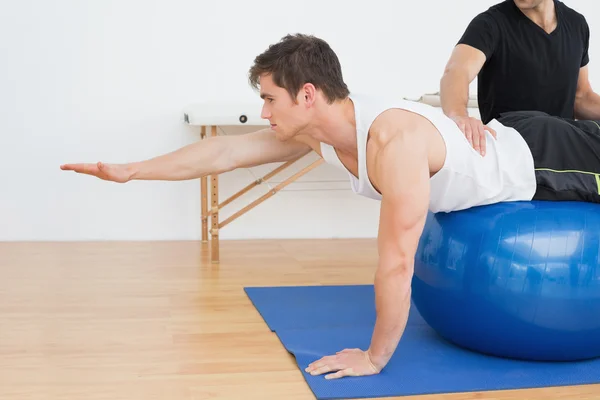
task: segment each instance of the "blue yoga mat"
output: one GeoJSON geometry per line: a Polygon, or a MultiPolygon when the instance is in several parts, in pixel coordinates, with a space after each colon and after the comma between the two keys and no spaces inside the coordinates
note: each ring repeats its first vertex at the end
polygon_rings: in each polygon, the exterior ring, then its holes
{"type": "Polygon", "coordinates": [[[600,383],[600,360],[565,363],[549,363],[520,361],[487,356],[460,348],[441,339],[423,320],[413,305],[406,329],[395,354],[381,374],[363,377],[347,377],[335,380],[325,380],[324,375],[312,376],[304,372],[307,365],[323,356],[332,354],[345,348],[368,348],[375,319],[374,290],[372,285],[350,286],[250,287],[244,290],[271,330],[275,332],[287,350],[295,356],[298,365],[312,391],[318,399],[342,399],[430,394],[530,388],[600,383]]]}

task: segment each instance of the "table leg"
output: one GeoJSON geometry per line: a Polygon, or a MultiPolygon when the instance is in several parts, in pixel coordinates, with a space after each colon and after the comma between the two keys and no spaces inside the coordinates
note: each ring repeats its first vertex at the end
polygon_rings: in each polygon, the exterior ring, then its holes
{"type": "MultiPolygon", "coordinates": [[[[218,174],[212,174],[211,177],[211,243],[211,261],[214,263],[219,263],[220,259],[219,254],[219,213],[218,190],[218,174]]],[[[211,136],[217,136],[217,126],[211,126],[211,136]]]]}
{"type": "MultiPolygon", "coordinates": [[[[205,176],[200,178],[201,184],[201,207],[202,229],[202,243],[207,243],[208,241],[208,197],[207,193],[208,189],[208,178],[205,176]]],[[[204,140],[206,137],[206,126],[201,126],[201,140],[204,140]]]]}

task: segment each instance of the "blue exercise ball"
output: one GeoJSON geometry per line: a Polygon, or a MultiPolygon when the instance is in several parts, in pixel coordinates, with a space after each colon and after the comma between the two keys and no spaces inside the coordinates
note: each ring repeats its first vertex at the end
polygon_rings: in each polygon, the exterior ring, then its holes
{"type": "Polygon", "coordinates": [[[429,213],[417,251],[412,289],[412,299],[422,317],[441,337],[458,346],[489,355],[527,360],[548,361],[572,361],[600,357],[600,203],[533,201],[502,203],[478,207],[451,213],[429,213]]]}

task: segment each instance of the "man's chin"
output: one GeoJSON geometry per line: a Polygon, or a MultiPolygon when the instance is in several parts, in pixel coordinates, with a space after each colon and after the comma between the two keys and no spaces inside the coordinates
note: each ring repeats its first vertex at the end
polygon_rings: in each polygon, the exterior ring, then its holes
{"type": "Polygon", "coordinates": [[[292,138],[294,135],[289,132],[285,132],[280,130],[276,130],[275,132],[276,136],[277,139],[281,141],[286,141],[292,138]]]}

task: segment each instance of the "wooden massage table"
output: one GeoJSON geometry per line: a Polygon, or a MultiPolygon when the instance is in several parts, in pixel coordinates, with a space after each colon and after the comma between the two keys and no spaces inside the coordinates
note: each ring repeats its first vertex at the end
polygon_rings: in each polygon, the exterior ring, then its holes
{"type": "MultiPolygon", "coordinates": [[[[314,161],[274,187],[270,190],[223,221],[219,221],[219,210],[226,206],[252,189],[272,178],[302,158],[302,157],[284,163],[249,184],[223,201],[219,201],[219,174],[210,175],[210,191],[208,185],[208,176],[200,178],[201,202],[201,219],[202,227],[201,234],[202,242],[210,242],[211,256],[211,262],[216,263],[220,262],[219,243],[219,233],[222,228],[274,195],[282,189],[323,163],[321,159],[314,161]],[[209,190],[211,200],[209,209],[208,204],[209,190]],[[210,218],[210,229],[208,228],[210,218]]],[[[209,128],[211,136],[217,136],[217,127],[222,126],[255,126],[259,129],[269,126],[268,122],[260,118],[261,105],[253,103],[241,104],[232,104],[228,103],[223,105],[211,104],[192,104],[184,109],[184,121],[189,125],[200,128],[200,140],[207,138],[209,128]]]]}

